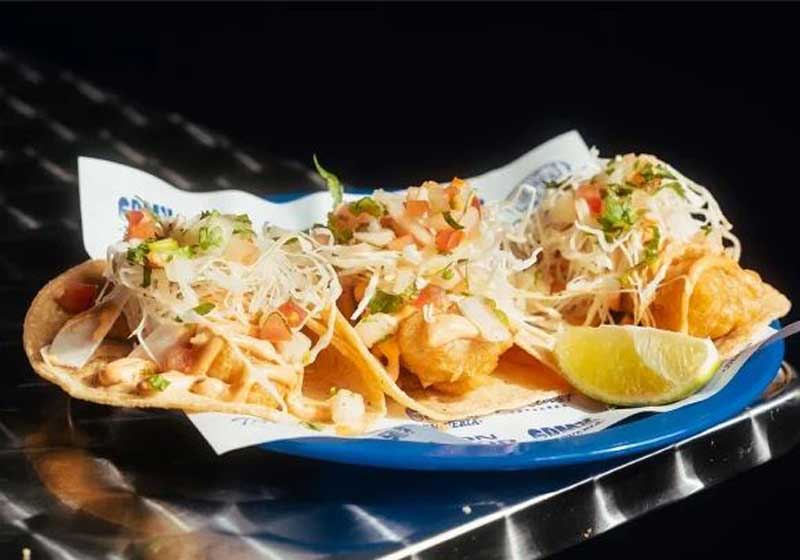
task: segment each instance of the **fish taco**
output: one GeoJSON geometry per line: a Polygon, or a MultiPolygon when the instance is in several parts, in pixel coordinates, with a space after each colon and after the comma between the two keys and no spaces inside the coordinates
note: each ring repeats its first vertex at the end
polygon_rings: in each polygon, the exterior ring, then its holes
{"type": "Polygon", "coordinates": [[[243,413],[274,420],[287,419],[332,424],[342,433],[360,432],[385,412],[385,396],[372,376],[365,374],[356,355],[341,345],[331,345],[337,316],[334,304],[341,290],[335,270],[319,255],[314,242],[303,233],[291,233],[266,227],[257,234],[247,215],[226,215],[211,210],[191,219],[161,219],[146,210],[128,212],[125,239],[109,247],[107,259],[87,261],[63,273],[44,287],[35,298],[24,321],[24,348],[36,372],[77,398],[116,406],[173,408],[187,411],[243,413]]]}
{"type": "MultiPolygon", "coordinates": [[[[359,354],[365,367],[377,377],[387,395],[399,404],[439,421],[479,415],[516,407],[567,392],[569,387],[551,367],[548,352],[559,323],[547,309],[526,308],[526,294],[512,284],[512,275],[531,266],[533,259],[518,259],[508,248],[504,229],[468,182],[456,178],[445,184],[429,181],[401,193],[378,190],[371,195],[349,202],[337,201],[325,227],[317,227],[310,233],[322,244],[321,252],[336,269],[344,289],[338,303],[336,335],[359,354]]],[[[335,188],[339,181],[328,172],[322,173],[335,188]]]]}
{"type": "Polygon", "coordinates": [[[790,301],[753,271],[744,269],[739,263],[741,249],[739,241],[710,191],[679,173],[675,168],[651,155],[628,154],[598,161],[599,172],[569,177],[547,185],[541,204],[526,217],[523,239],[515,248],[522,253],[539,252],[534,266],[515,277],[517,285],[529,291],[531,308],[548,307],[567,324],[588,326],[609,325],[636,325],[678,332],[695,337],[711,339],[724,359],[737,354],[763,326],[789,313],[790,301]]]}
{"type": "Polygon", "coordinates": [[[485,203],[468,181],[426,182],[399,192],[376,190],[370,196],[344,198],[341,181],[316,163],[335,200],[325,223],[297,233],[266,226],[257,232],[247,216],[208,211],[192,218],[161,219],[146,210],[128,212],[125,238],[108,248],[107,259],[84,262],[53,280],[35,297],[24,323],[24,347],[35,371],[77,398],[111,405],[241,413],[272,419],[328,424],[344,435],[363,433],[386,415],[407,418],[409,409],[438,423],[516,408],[577,390],[612,405],[666,403],[694,392],[712,377],[720,359],[734,356],[764,326],[789,312],[789,301],[756,273],[739,265],[740,243],[711,193],[654,156],[628,154],[598,161],[594,169],[538,185],[521,185],[510,200],[485,203]],[[642,396],[643,378],[659,381],[662,392],[642,396]]]}

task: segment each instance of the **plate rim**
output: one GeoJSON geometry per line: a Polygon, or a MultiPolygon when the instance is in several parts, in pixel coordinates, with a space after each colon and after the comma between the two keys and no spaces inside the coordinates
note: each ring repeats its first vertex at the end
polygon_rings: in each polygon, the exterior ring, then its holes
{"type": "MultiPolygon", "coordinates": [[[[591,434],[533,442],[521,442],[509,445],[462,445],[371,439],[346,440],[321,437],[281,440],[259,444],[260,449],[305,458],[354,465],[404,470],[478,471],[505,470],[527,470],[562,467],[609,460],[653,450],[697,434],[735,416],[758,399],[773,379],[784,357],[785,343],[781,340],[755,352],[722,390],[708,398],[675,410],[634,417],[624,422],[591,434]]],[[[771,325],[780,329],[778,321],[771,325]]]]}

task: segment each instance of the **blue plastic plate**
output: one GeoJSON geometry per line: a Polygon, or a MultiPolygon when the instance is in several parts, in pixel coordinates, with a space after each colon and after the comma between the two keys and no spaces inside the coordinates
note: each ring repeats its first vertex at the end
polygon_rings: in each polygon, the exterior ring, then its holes
{"type": "Polygon", "coordinates": [[[777,371],[784,356],[784,342],[779,341],[760,350],[751,357],[728,384],[716,394],[700,402],[669,412],[641,415],[596,433],[553,440],[502,445],[460,445],[391,441],[375,439],[348,440],[331,438],[313,438],[278,441],[261,445],[263,449],[299,456],[343,463],[412,470],[508,470],[545,468],[608,460],[655,449],[696,434],[732,417],[760,398],[777,371]]]}

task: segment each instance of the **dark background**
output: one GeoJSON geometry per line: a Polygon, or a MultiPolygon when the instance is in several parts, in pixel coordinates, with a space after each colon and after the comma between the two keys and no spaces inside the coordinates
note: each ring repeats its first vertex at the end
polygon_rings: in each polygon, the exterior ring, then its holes
{"type": "MultiPolygon", "coordinates": [[[[308,164],[314,151],[348,183],[367,186],[401,186],[430,177],[469,176],[507,162],[555,134],[575,127],[604,154],[632,151],[654,152],[712,190],[744,243],[743,262],[797,301],[800,277],[797,262],[797,171],[800,112],[797,105],[798,7],[790,5],[607,5],[570,3],[559,5],[200,5],[4,5],[0,10],[0,45],[71,70],[102,86],[160,111],[175,111],[259,149],[308,164]]],[[[800,450],[786,457],[562,554],[562,559],[600,553],[624,558],[723,555],[776,554],[795,525],[782,514],[798,502],[800,450]]],[[[788,343],[788,357],[798,364],[798,342],[788,343]]]]}

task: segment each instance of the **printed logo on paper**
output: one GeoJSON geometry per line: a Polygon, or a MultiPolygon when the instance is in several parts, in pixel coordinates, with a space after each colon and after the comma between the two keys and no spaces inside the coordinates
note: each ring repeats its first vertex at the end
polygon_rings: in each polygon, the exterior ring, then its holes
{"type": "Polygon", "coordinates": [[[120,216],[124,216],[125,212],[139,210],[146,207],[153,212],[156,216],[163,217],[169,217],[173,216],[173,209],[164,205],[154,204],[147,203],[136,197],[120,197],[118,201],[118,212],[120,216]]]}
{"type": "Polygon", "coordinates": [[[561,160],[554,160],[546,163],[538,167],[526,176],[522,183],[535,187],[542,186],[551,181],[557,180],[572,170],[572,166],[568,162],[561,160]]]}
{"type": "Polygon", "coordinates": [[[543,426],[536,428],[532,428],[528,430],[528,435],[534,439],[544,439],[563,436],[574,436],[585,432],[595,426],[599,425],[602,422],[596,418],[587,417],[575,422],[562,424],[556,424],[549,426],[543,426]]]}

